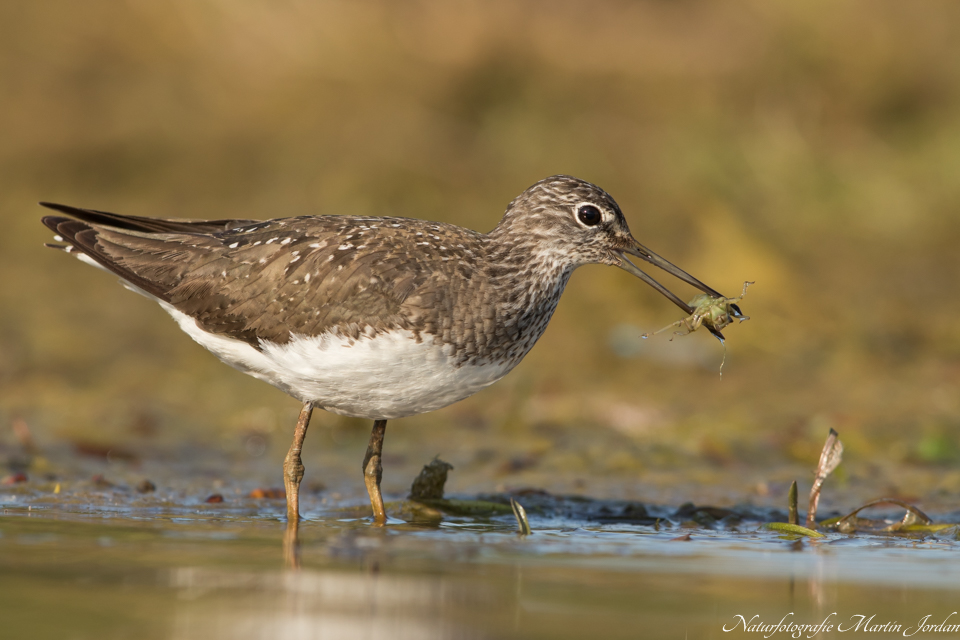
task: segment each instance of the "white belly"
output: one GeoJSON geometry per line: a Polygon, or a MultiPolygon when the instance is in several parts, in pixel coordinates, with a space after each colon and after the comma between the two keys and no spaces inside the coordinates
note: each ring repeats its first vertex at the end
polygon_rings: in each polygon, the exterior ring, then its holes
{"type": "Polygon", "coordinates": [[[338,414],[369,419],[393,419],[435,410],[466,398],[503,377],[516,363],[456,366],[451,353],[437,340],[427,335],[419,344],[410,331],[395,330],[372,337],[364,336],[354,340],[331,334],[314,337],[296,336],[284,345],[265,343],[260,351],[242,341],[209,333],[200,329],[195,320],[161,301],[161,305],[171,314],[185,332],[227,364],[279,388],[302,401],[338,414]]]}

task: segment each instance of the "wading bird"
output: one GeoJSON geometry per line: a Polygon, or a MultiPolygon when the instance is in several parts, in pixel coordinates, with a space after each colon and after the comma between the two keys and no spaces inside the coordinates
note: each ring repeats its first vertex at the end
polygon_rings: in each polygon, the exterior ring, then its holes
{"type": "Polygon", "coordinates": [[[467,397],[499,380],[518,364],[544,332],[572,272],[579,266],[596,263],[617,266],[645,281],[689,314],[693,309],[637,267],[629,258],[647,261],[715,298],[723,296],[641,245],[633,237],[616,201],[599,187],[574,177],[558,175],[539,181],[512,200],[497,228],[486,234],[452,225],[397,217],[307,216],[260,221],[227,219],[197,221],[126,216],[50,203],[40,204],[70,217],[48,216],[42,220],[57,235],[55,247],[119,276],[125,286],[157,301],[191,338],[233,367],[277,387],[304,403],[284,465],[288,522],[299,520],[299,487],[304,471],[300,454],[313,408],[375,421],[362,468],[376,523],[387,521],[380,490],[382,445],[387,421],[439,409],[467,397]]]}

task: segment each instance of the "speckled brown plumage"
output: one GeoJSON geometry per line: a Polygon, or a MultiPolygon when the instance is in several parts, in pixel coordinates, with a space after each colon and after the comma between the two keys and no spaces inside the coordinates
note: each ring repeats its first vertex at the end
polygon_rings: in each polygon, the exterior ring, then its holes
{"type": "Polygon", "coordinates": [[[46,205],[77,218],[45,217],[44,222],[68,242],[132,284],[190,316],[206,331],[239,339],[257,348],[265,341],[284,344],[293,335],[314,336],[329,332],[356,338],[397,328],[434,336],[453,345],[460,363],[521,358],[542,333],[574,267],[587,262],[618,263],[619,257],[611,250],[625,248],[631,241],[628,228],[614,200],[599,188],[573,178],[556,177],[539,182],[512,202],[499,226],[487,235],[452,225],[412,219],[341,216],[308,216],[257,222],[247,220],[189,221],[129,217],[57,205],[46,205]],[[612,214],[609,232],[591,243],[572,215],[552,216],[553,210],[593,201],[604,204],[612,214]]]}

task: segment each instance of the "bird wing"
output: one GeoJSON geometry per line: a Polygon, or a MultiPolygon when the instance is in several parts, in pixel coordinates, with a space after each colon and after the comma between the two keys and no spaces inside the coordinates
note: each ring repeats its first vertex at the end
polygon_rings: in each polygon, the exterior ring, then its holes
{"type": "Polygon", "coordinates": [[[233,228],[256,224],[256,220],[232,219],[209,220],[165,219],[124,215],[48,202],[40,202],[42,206],[68,215],[78,220],[93,224],[109,226],[113,228],[149,233],[214,233],[233,228]]]}
{"type": "Polygon", "coordinates": [[[48,215],[43,222],[71,245],[133,285],[195,319],[204,331],[239,339],[259,348],[262,341],[285,343],[294,335],[318,335],[333,332],[352,337],[395,329],[409,329],[455,303],[443,293],[462,290],[462,286],[430,287],[431,294],[417,290],[429,280],[469,280],[471,260],[458,260],[466,242],[469,256],[477,255],[481,235],[456,227],[412,219],[323,216],[279,219],[263,222],[218,220],[189,222],[136,218],[94,212],[97,222],[89,222],[89,210],[80,210],[88,217],[86,221],[48,215]]]}

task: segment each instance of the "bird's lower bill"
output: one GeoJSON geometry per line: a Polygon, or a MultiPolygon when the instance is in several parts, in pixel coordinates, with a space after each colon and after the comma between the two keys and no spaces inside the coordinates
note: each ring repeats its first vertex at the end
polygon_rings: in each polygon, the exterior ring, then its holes
{"type": "MultiPolygon", "coordinates": [[[[631,242],[629,246],[619,252],[620,262],[618,266],[644,281],[690,315],[694,312],[693,308],[630,261],[627,256],[634,256],[652,264],[705,293],[716,298],[723,298],[721,294],[673,264],[659,256],[631,238],[631,242]]],[[[711,329],[714,334],[720,333],[711,329]]]]}

